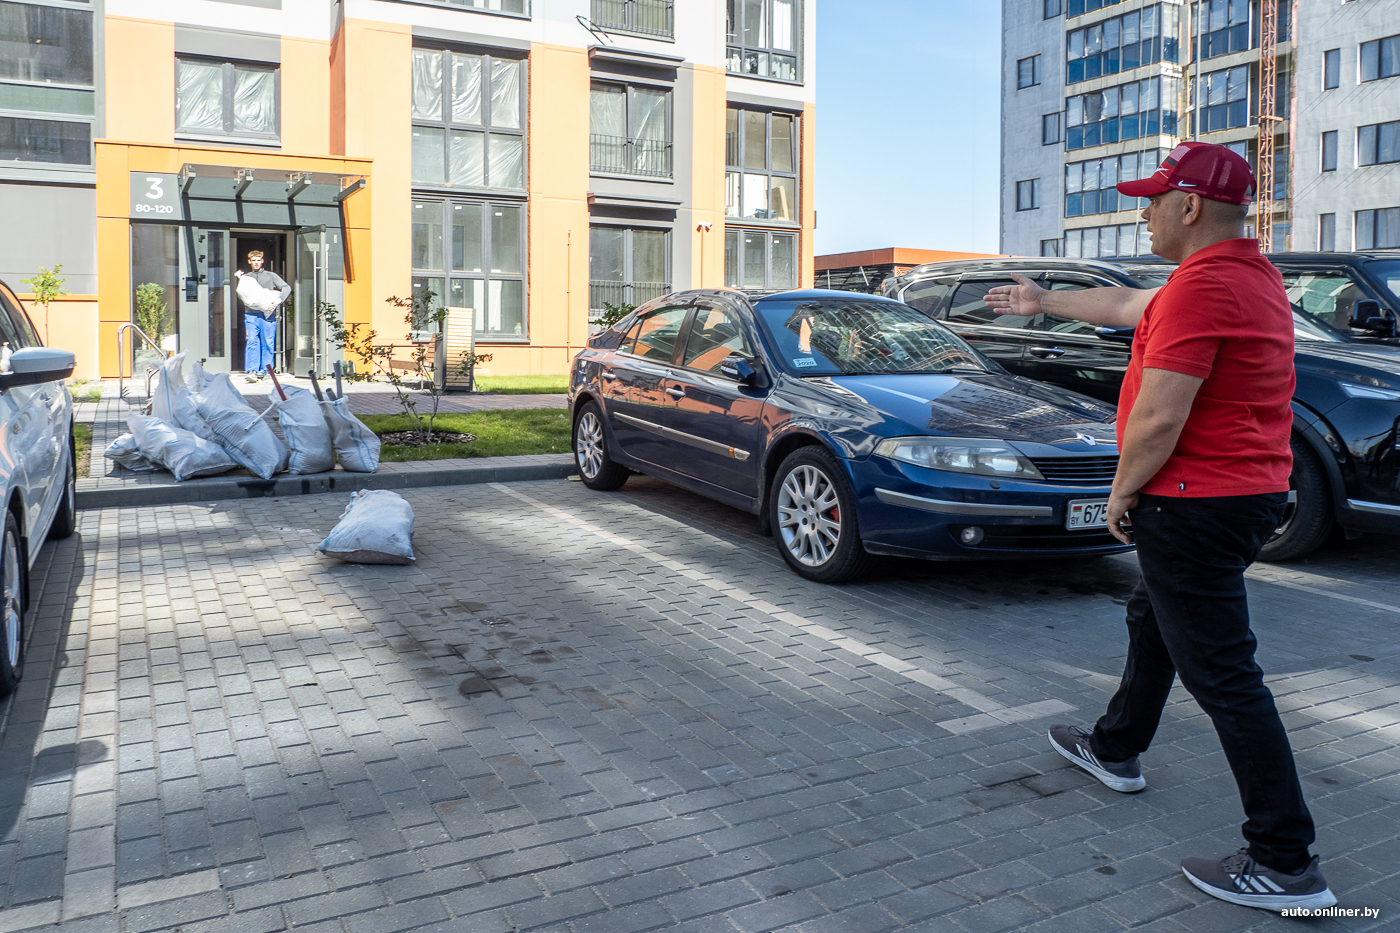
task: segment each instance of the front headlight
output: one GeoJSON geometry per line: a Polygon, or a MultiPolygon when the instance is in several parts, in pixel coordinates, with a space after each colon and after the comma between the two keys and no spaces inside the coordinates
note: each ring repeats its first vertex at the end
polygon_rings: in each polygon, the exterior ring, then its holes
{"type": "Polygon", "coordinates": [[[889,438],[883,441],[876,448],[877,455],[931,469],[1015,479],[1042,480],[1043,476],[1025,456],[1004,442],[993,439],[918,437],[889,438]]]}
{"type": "Polygon", "coordinates": [[[1349,396],[1355,398],[1364,398],[1400,401],[1400,391],[1393,389],[1342,382],[1338,386],[1349,396]]]}

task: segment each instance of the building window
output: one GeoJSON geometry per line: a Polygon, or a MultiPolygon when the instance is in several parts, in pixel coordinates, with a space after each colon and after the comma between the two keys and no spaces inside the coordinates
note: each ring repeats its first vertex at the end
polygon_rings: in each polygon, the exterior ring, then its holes
{"type": "Polygon", "coordinates": [[[1400,162],[1400,120],[1358,127],[1357,138],[1358,164],[1364,166],[1400,162]]]}
{"type": "Polygon", "coordinates": [[[497,13],[509,13],[521,15],[529,15],[528,0],[413,0],[416,2],[497,13]]]}
{"type": "Polygon", "coordinates": [[[1318,250],[1324,252],[1336,251],[1336,213],[1319,214],[1318,250]]]}
{"type": "Polygon", "coordinates": [[[662,229],[634,228],[594,225],[589,230],[589,265],[590,273],[589,308],[590,320],[604,314],[606,304],[639,306],[671,291],[669,257],[669,231],[662,229]]]}
{"type": "Polygon", "coordinates": [[[0,163],[41,163],[47,165],[91,166],[92,162],[92,123],[96,112],[95,99],[92,11],[30,3],[0,2],[0,163]]]}
{"type": "Polygon", "coordinates": [[[1040,241],[1040,255],[1043,257],[1059,257],[1062,253],[1062,239],[1045,239],[1040,241]]]}
{"type": "Polygon", "coordinates": [[[727,70],[732,73],[796,82],[800,80],[798,48],[800,13],[799,0],[727,0],[726,26],[727,30],[727,70]]]}
{"type": "Polygon", "coordinates": [[[475,333],[481,338],[502,337],[524,337],[528,334],[524,300],[525,210],[519,203],[504,202],[419,199],[412,202],[411,259],[414,292],[431,289],[439,306],[472,309],[475,333]]]}
{"type": "Polygon", "coordinates": [[[751,110],[729,107],[726,116],[726,217],[794,223],[799,222],[798,185],[798,118],[789,114],[751,110]]]}
{"type": "Polygon", "coordinates": [[[1327,172],[1337,171],[1337,141],[1338,135],[1337,131],[1326,131],[1321,134],[1321,157],[1320,172],[1327,172]]]}
{"type": "Polygon", "coordinates": [[[1400,206],[1382,209],[1357,211],[1355,215],[1355,249],[1360,250],[1400,248],[1400,206]]]}
{"type": "Polygon", "coordinates": [[[1177,134],[1177,114],[1173,105],[1178,97],[1178,79],[1170,77],[1154,77],[1066,99],[1067,149],[1074,150],[1148,136],[1177,134]]]}
{"type": "Polygon", "coordinates": [[[1058,112],[1042,115],[1042,145],[1050,145],[1060,143],[1062,139],[1061,130],[1062,114],[1058,112]]]}
{"type": "Polygon", "coordinates": [[[1044,0],[1043,5],[1043,19],[1047,20],[1059,16],[1062,11],[1062,7],[1061,0],[1044,0]]]}
{"type": "Polygon", "coordinates": [[[1199,110],[1199,131],[1205,133],[1231,128],[1248,126],[1250,122],[1249,103],[1249,65],[1242,65],[1237,67],[1206,74],[1199,79],[1197,98],[1201,103],[1199,110]]]}
{"type": "Polygon", "coordinates": [[[1382,39],[1360,44],[1360,80],[1364,82],[1400,75],[1400,34],[1382,39]]]}
{"type": "Polygon", "coordinates": [[[412,65],[412,174],[414,185],[524,190],[525,185],[522,63],[518,60],[435,49],[414,49],[412,65]]]}
{"type": "Polygon", "coordinates": [[[1177,42],[1179,7],[1171,4],[1157,4],[1067,33],[1067,85],[1161,61],[1177,62],[1177,42]]]}
{"type": "Polygon", "coordinates": [[[669,111],[671,95],[669,90],[653,87],[594,82],[591,91],[591,134],[590,159],[591,171],[598,172],[659,177],[672,177],[671,121],[669,111]]]}
{"type": "Polygon", "coordinates": [[[1066,164],[1065,185],[1065,213],[1067,217],[1083,216],[1125,210],[1137,210],[1146,205],[1146,199],[1122,197],[1114,186],[1121,181],[1130,181],[1152,174],[1160,163],[1162,154],[1156,149],[1114,157],[1066,164]]]}
{"type": "Polygon", "coordinates": [[[795,288],[797,284],[797,238],[795,234],[772,233],[765,231],[729,228],[725,234],[725,286],[756,290],[778,290],[795,288]]]}
{"type": "Polygon", "coordinates": [[[1018,90],[1040,85],[1040,77],[1039,54],[1017,61],[1017,82],[1018,90]]]}
{"type": "Polygon", "coordinates": [[[1340,81],[1340,49],[1324,51],[1323,72],[1323,89],[1334,89],[1339,87],[1340,81]]]}
{"type": "Polygon", "coordinates": [[[1250,0],[1202,0],[1196,24],[1201,59],[1208,59],[1249,49],[1251,45],[1250,26],[1250,0]]]}
{"type": "Polygon", "coordinates": [[[1064,256],[1071,258],[1106,258],[1150,255],[1151,237],[1144,224],[1139,223],[1067,230],[1064,236],[1064,256]]]}
{"type": "Polygon", "coordinates": [[[602,28],[651,36],[674,37],[674,0],[591,0],[591,19],[594,25],[602,28]]]}
{"type": "Polygon", "coordinates": [[[1037,210],[1040,206],[1040,178],[1016,182],[1016,211],[1037,210]]]}
{"type": "Polygon", "coordinates": [[[277,66],[177,58],[176,132],[182,134],[276,140],[280,137],[278,70],[277,66]]]}
{"type": "Polygon", "coordinates": [[[1067,16],[1075,17],[1123,2],[1123,0],[1068,0],[1067,7],[1067,16]]]}

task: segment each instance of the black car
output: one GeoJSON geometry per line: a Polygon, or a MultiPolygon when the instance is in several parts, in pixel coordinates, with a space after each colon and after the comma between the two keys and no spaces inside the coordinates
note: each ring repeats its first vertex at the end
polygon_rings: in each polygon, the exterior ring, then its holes
{"type": "Polygon", "coordinates": [[[1010,376],[944,327],[914,309],[885,298],[841,291],[794,291],[756,298],[731,290],[697,290],[658,298],[591,339],[574,361],[570,385],[574,451],[583,483],[596,490],[617,489],[632,471],[644,472],[753,513],[774,533],[780,553],[797,574],[826,583],[850,578],[865,568],[870,553],[942,559],[1081,557],[1127,550],[1106,530],[1106,503],[1117,459],[1113,406],[1060,388],[1010,376]]]}
{"type": "MultiPolygon", "coordinates": [[[[1400,256],[1373,255],[1290,254],[1271,258],[1280,266],[1294,310],[1297,382],[1294,400],[1293,470],[1288,513],[1262,554],[1268,561],[1296,558],[1314,551],[1338,524],[1351,536],[1366,531],[1400,535],[1400,349],[1394,343],[1400,256]]],[[[1173,266],[1149,259],[1113,263],[1059,258],[1001,258],[924,264],[884,284],[884,292],[938,319],[1011,372],[1115,402],[1130,357],[1132,329],[1100,327],[1044,314],[1029,318],[1001,314],[986,306],[983,299],[990,288],[1013,283],[1010,271],[1029,276],[1049,290],[1108,286],[1155,287],[1164,283],[1173,266]]]]}

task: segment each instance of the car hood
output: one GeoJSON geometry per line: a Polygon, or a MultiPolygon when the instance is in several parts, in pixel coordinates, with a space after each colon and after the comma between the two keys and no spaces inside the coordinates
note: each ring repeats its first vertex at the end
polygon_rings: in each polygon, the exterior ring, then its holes
{"type": "Polygon", "coordinates": [[[1060,387],[999,373],[971,374],[915,374],[836,376],[822,380],[836,396],[845,396],[843,409],[864,408],[867,414],[883,416],[864,419],[871,430],[886,437],[907,434],[924,434],[1003,439],[1008,441],[1071,447],[1077,449],[1115,443],[1114,407],[1060,387]],[[1079,434],[1094,439],[1090,445],[1079,434]]]}

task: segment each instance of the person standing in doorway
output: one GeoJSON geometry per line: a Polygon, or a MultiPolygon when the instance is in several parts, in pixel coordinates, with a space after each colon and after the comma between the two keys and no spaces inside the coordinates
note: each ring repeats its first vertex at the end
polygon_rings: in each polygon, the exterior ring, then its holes
{"type": "Polygon", "coordinates": [[[1123,543],[1136,543],[1142,576],[1127,606],[1128,652],[1121,684],[1092,730],[1055,724],[1047,734],[1053,750],[1115,791],[1136,793],[1146,786],[1138,761],[1152,741],[1176,675],[1212,721],[1242,798],[1246,847],[1223,859],[1187,858],[1180,865],[1188,880],[1207,894],[1229,902],[1272,910],[1332,907],[1336,902],[1309,847],[1316,838],[1285,729],[1255,657],[1256,640],[1250,626],[1244,573],[1284,515],[1291,467],[1292,396],[1295,382],[1292,314],[1280,274],[1243,232],[1255,185],[1248,161],[1223,146],[1188,141],[1176,147],[1150,177],[1117,184],[1120,194],[1150,199],[1143,212],[1154,253],[1179,264],[1159,289],[1099,288],[1076,291],[1044,291],[1027,278],[991,290],[985,302],[995,310],[1027,316],[1044,312],[1100,325],[1136,327],[1131,360],[1122,386],[1117,423],[1120,459],[1107,508],[1109,531],[1123,543]]]}
{"type": "Polygon", "coordinates": [[[259,250],[252,250],[246,255],[251,272],[241,274],[240,285],[244,275],[266,291],[278,293],[278,297],[266,311],[251,308],[245,300],[244,322],[245,326],[245,371],[249,380],[266,377],[266,366],[272,365],[276,368],[274,353],[277,324],[277,312],[293,291],[288,283],[275,273],[264,268],[264,253],[259,250]]]}

